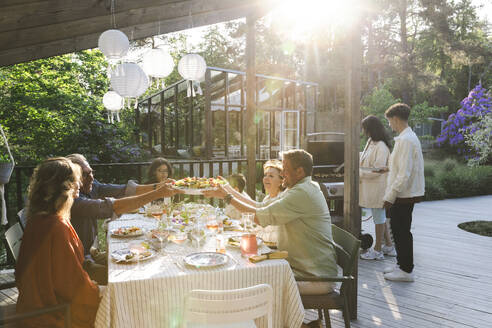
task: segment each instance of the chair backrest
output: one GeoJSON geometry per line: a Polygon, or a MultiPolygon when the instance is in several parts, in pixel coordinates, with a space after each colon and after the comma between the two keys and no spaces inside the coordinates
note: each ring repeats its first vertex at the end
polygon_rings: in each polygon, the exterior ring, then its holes
{"type": "Polygon", "coordinates": [[[343,275],[346,276],[353,275],[355,269],[358,262],[359,251],[360,245],[360,240],[356,238],[350,233],[332,224],[332,231],[333,239],[335,243],[335,248],[337,255],[337,263],[343,270],[343,275]]]}
{"type": "Polygon", "coordinates": [[[12,252],[14,259],[17,261],[18,256],[22,238],[23,234],[23,231],[20,225],[21,224],[17,222],[12,226],[5,232],[5,236],[6,240],[11,252],[12,252]]]}
{"type": "Polygon", "coordinates": [[[240,289],[228,290],[194,290],[190,292],[186,300],[185,323],[216,324],[231,324],[255,319],[266,315],[268,320],[268,327],[272,328],[272,311],[273,291],[271,286],[267,284],[262,284],[254,286],[240,289]]]}
{"type": "Polygon", "coordinates": [[[25,230],[26,226],[27,214],[27,210],[24,208],[17,213],[17,220],[20,224],[22,229],[25,230]]]}

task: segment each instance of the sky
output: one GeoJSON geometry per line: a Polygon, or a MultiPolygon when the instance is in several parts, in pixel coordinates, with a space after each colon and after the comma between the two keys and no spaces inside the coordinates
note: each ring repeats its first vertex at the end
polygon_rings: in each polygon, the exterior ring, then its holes
{"type": "Polygon", "coordinates": [[[478,11],[479,17],[488,21],[489,25],[492,24],[492,0],[473,0],[472,3],[476,6],[483,5],[483,6],[482,10],[478,11]]]}

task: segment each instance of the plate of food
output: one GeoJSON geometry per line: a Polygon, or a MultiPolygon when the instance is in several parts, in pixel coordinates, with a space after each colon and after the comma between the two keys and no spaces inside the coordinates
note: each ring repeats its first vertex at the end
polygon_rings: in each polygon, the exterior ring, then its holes
{"type": "Polygon", "coordinates": [[[224,180],[214,178],[198,177],[188,177],[173,182],[173,185],[177,188],[184,191],[187,195],[201,195],[203,191],[210,190],[215,190],[219,185],[223,185],[228,183],[224,180]]]}
{"type": "Polygon", "coordinates": [[[135,237],[143,235],[144,233],[143,229],[139,227],[133,226],[124,226],[119,228],[111,230],[111,235],[115,237],[123,237],[121,238],[135,237]]]}
{"type": "Polygon", "coordinates": [[[240,231],[241,229],[239,220],[229,219],[231,218],[225,218],[223,221],[223,227],[225,231],[240,231]]]}
{"type": "MultiPolygon", "coordinates": [[[[227,245],[233,247],[239,248],[240,246],[241,236],[239,235],[237,236],[232,236],[227,239],[227,245]]],[[[263,240],[259,237],[256,237],[258,247],[262,245],[263,244],[263,240]]]]}
{"type": "Polygon", "coordinates": [[[200,268],[213,267],[223,265],[227,263],[230,258],[226,255],[221,253],[211,252],[202,252],[198,253],[193,253],[186,256],[183,260],[185,264],[195,267],[200,268]]]}
{"type": "Polygon", "coordinates": [[[111,257],[115,262],[120,263],[132,263],[147,260],[155,256],[157,254],[149,247],[150,248],[146,248],[142,251],[137,253],[129,249],[122,249],[116,250],[111,253],[111,257]]]}

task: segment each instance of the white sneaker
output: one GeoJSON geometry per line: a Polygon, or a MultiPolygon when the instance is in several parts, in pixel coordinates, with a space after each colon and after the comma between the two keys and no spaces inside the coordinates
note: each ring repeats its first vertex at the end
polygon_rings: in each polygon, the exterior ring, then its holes
{"type": "Polygon", "coordinates": [[[384,274],[392,272],[397,268],[397,266],[395,263],[394,265],[388,266],[384,268],[383,273],[386,273],[384,274]]]}
{"type": "Polygon", "coordinates": [[[414,281],[414,277],[413,273],[408,273],[402,270],[398,267],[394,271],[384,274],[384,278],[388,280],[395,281],[408,282],[412,282],[414,281]]]}
{"type": "Polygon", "coordinates": [[[396,257],[397,255],[396,250],[394,246],[389,246],[383,245],[382,247],[382,251],[384,255],[386,255],[396,257]]]}
{"type": "Polygon", "coordinates": [[[361,259],[368,260],[384,260],[384,256],[383,252],[379,252],[371,248],[369,250],[364,253],[360,255],[361,259]]]}

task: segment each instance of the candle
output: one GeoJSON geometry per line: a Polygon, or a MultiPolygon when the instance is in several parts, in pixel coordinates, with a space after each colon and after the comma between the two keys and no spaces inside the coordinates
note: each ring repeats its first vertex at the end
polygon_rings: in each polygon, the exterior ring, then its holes
{"type": "Polygon", "coordinates": [[[247,257],[257,255],[257,249],[258,251],[257,244],[256,235],[254,234],[246,233],[241,236],[241,238],[240,247],[242,256],[247,257]]]}

